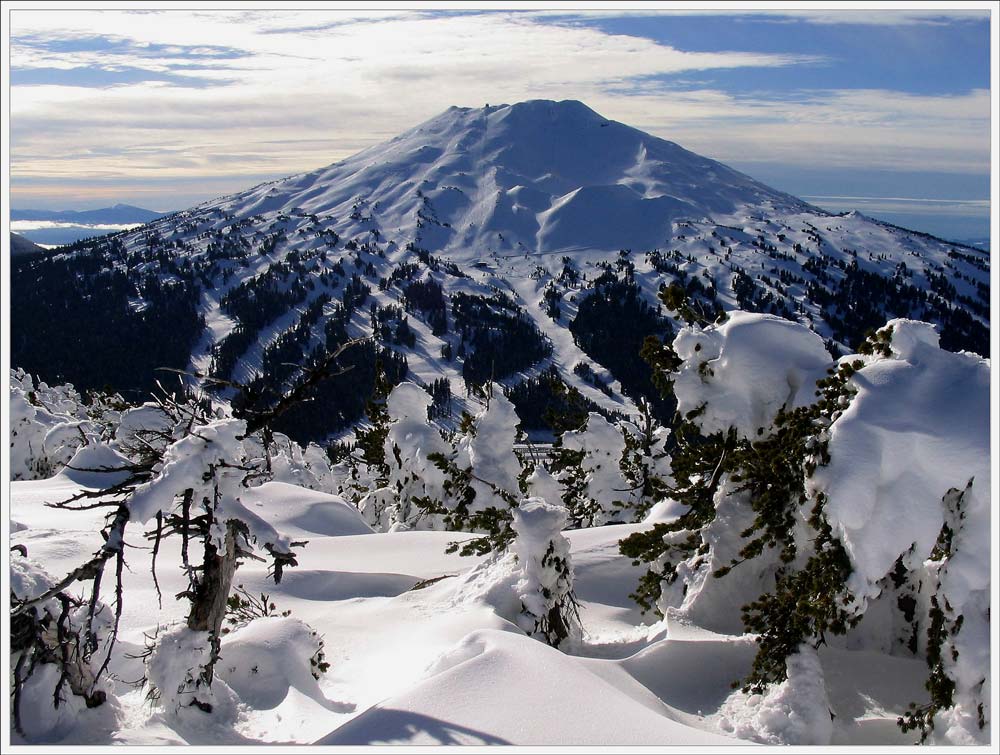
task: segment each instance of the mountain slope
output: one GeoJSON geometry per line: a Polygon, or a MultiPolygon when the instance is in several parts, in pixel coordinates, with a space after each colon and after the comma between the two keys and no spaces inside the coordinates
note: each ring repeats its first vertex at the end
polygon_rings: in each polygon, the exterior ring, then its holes
{"type": "Polygon", "coordinates": [[[602,117],[579,102],[531,101],[479,109],[453,108],[395,138],[324,169],[261,186],[244,193],[202,206],[233,213],[239,219],[276,210],[321,215],[360,230],[377,229],[395,239],[404,239],[457,258],[473,259],[485,251],[517,251],[550,252],[571,249],[651,248],[667,242],[673,220],[728,219],[748,207],[767,214],[815,210],[807,204],[768,187],[717,162],[699,156],[672,143],[602,117]]]}
{"type": "Polygon", "coordinates": [[[11,257],[17,257],[35,254],[43,253],[45,250],[26,238],[16,233],[10,233],[10,253],[11,257]]]}
{"type": "Polygon", "coordinates": [[[667,141],[603,118],[579,102],[535,101],[476,109],[453,108],[387,142],[324,169],[253,187],[110,237],[77,244],[50,259],[19,262],[12,271],[12,362],[49,380],[148,392],[167,366],[238,383],[219,394],[243,404],[268,403],[300,375],[295,366],[315,364],[350,337],[374,336],[344,356],[352,371],[325,384],[308,410],[287,418],[290,435],[320,439],[349,427],[360,417],[380,364],[391,383],[405,376],[436,390],[436,411],[443,422],[457,416],[475,387],[492,378],[506,386],[528,427],[544,427],[546,411],[634,413],[637,399],[648,398],[662,417],[672,409],[658,400],[638,351],[646,334],[670,338],[671,322],[656,299],[659,288],[676,281],[706,307],[770,312],[810,324],[834,350],[848,350],[890,317],[912,317],[938,323],[944,347],[989,353],[989,254],[881,223],[857,213],[832,215],[667,141]]]}

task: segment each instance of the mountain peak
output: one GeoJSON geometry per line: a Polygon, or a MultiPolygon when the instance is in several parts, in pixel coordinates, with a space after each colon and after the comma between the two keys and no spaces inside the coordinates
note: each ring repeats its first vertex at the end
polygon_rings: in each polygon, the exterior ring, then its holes
{"type": "Polygon", "coordinates": [[[477,108],[453,107],[394,138],[322,170],[259,187],[222,201],[226,210],[242,217],[269,211],[298,211],[356,220],[342,227],[346,233],[366,233],[375,225],[430,251],[466,258],[492,252],[547,252],[575,249],[657,248],[667,243],[677,222],[711,219],[738,224],[745,216],[806,209],[807,205],[722,164],[683,149],[679,145],[606,118],[578,100],[535,99],[511,104],[490,104],[477,108]]]}

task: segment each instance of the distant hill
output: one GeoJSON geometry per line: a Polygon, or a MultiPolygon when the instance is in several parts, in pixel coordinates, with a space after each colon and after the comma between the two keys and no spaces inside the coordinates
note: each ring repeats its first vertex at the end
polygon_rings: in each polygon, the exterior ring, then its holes
{"type": "Polygon", "coordinates": [[[44,252],[45,250],[26,238],[15,233],[11,233],[11,257],[19,257],[44,252]]]}
{"type": "Polygon", "coordinates": [[[117,204],[111,207],[91,210],[77,211],[72,210],[60,211],[29,209],[11,210],[11,229],[33,243],[51,246],[66,245],[85,239],[129,229],[162,218],[164,214],[126,204],[117,204]]]}
{"type": "Polygon", "coordinates": [[[34,209],[11,210],[11,221],[19,221],[40,220],[81,225],[103,225],[142,224],[162,217],[165,214],[126,204],[116,204],[110,207],[91,210],[77,211],[70,210],[64,211],[38,210],[34,209]]]}

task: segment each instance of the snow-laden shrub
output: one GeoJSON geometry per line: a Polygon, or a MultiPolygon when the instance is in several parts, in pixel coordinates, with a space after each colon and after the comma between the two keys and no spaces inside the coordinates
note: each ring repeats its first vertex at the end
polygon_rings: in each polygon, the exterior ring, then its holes
{"type": "MultiPolygon", "coordinates": [[[[112,692],[99,673],[109,650],[108,639],[113,627],[113,612],[99,600],[92,621],[87,606],[81,598],[66,591],[58,591],[46,600],[38,602],[23,613],[15,613],[11,619],[11,638],[12,728],[29,742],[56,740],[72,726],[82,712],[105,702],[112,692]]],[[[38,564],[16,549],[11,552],[10,569],[11,606],[14,611],[23,603],[46,593],[56,580],[38,564]]]]}
{"type": "Polygon", "coordinates": [[[621,430],[599,414],[590,412],[584,429],[564,432],[551,470],[562,487],[562,501],[567,509],[571,524],[575,527],[597,526],[614,522],[630,522],[638,518],[639,502],[638,488],[624,476],[621,465],[626,451],[626,440],[621,430]]]}
{"type": "Polygon", "coordinates": [[[106,437],[118,414],[106,396],[87,407],[72,385],[49,386],[43,382],[35,384],[31,376],[20,370],[11,370],[10,421],[10,459],[12,480],[44,479],[52,476],[65,467],[80,447],[97,442],[106,437]]]}
{"type": "Polygon", "coordinates": [[[566,509],[561,506],[550,504],[538,498],[527,498],[513,512],[513,529],[516,534],[510,548],[517,558],[519,577],[515,587],[522,609],[517,621],[519,626],[528,634],[557,647],[565,641],[579,638],[581,634],[577,604],[573,592],[573,573],[569,544],[562,532],[567,523],[566,509]]]}
{"type": "Polygon", "coordinates": [[[304,448],[282,433],[273,432],[266,441],[254,435],[244,440],[244,446],[250,455],[264,460],[263,479],[290,484],[309,489],[326,492],[333,489],[334,481],[330,460],[325,451],[315,443],[310,443],[304,448]]]}
{"type": "Polygon", "coordinates": [[[444,529],[434,514],[427,514],[427,506],[441,505],[446,497],[445,487],[446,475],[430,458],[434,455],[450,456],[451,447],[438,430],[428,422],[427,412],[432,400],[428,393],[414,383],[403,382],[394,388],[387,398],[387,408],[390,424],[383,446],[385,463],[388,468],[388,485],[373,491],[361,500],[359,507],[366,520],[373,528],[383,531],[414,529],[444,529]],[[423,509],[418,505],[418,501],[425,504],[423,509]]]}
{"type": "Polygon", "coordinates": [[[989,495],[988,363],[974,355],[943,352],[930,325],[895,319],[857,354],[835,362],[823,352],[821,339],[806,328],[770,316],[735,313],[726,324],[682,329],[673,345],[682,363],[672,377],[681,414],[688,419],[677,430],[673,496],[689,508],[679,519],[623,540],[622,552],[652,565],[636,595],[644,605],[702,620],[743,606],[742,623],[758,636],[759,651],[743,691],[760,693],[787,680],[789,659],[802,647],[843,635],[850,647],[924,655],[929,664],[930,705],[914,709],[900,724],[954,742],[982,741],[988,735],[989,495]]]}
{"type": "Polygon", "coordinates": [[[157,635],[155,644],[146,660],[146,670],[147,696],[171,715],[184,714],[194,710],[215,714],[217,718],[230,719],[234,713],[236,700],[232,692],[214,679],[214,674],[207,674],[205,669],[213,669],[218,659],[218,651],[213,649],[213,640],[209,632],[193,630],[184,624],[177,624],[157,635]]]}

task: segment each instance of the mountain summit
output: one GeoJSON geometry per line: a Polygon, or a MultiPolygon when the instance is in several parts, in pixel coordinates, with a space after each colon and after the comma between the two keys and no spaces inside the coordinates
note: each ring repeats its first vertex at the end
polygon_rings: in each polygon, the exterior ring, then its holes
{"type": "Polygon", "coordinates": [[[263,185],[223,201],[220,206],[240,218],[271,210],[299,211],[345,219],[353,215],[427,249],[465,256],[494,252],[548,252],[577,249],[653,248],[667,241],[674,221],[730,220],[737,216],[796,212],[815,208],[721,164],[624,124],[609,120],[577,101],[532,101],[474,109],[454,107],[388,141],[321,170],[263,185]]]}

